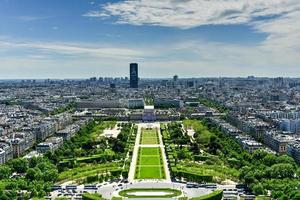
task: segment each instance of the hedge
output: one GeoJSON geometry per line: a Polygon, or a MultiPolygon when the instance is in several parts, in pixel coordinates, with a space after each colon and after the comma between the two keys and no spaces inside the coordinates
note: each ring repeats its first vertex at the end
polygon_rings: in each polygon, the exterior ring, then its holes
{"type": "Polygon", "coordinates": [[[99,194],[93,194],[86,193],[82,194],[82,200],[106,200],[99,194]]]}
{"type": "Polygon", "coordinates": [[[215,191],[209,194],[199,197],[191,198],[191,200],[221,200],[223,197],[223,191],[221,190],[215,190],[215,191]]]}
{"type": "Polygon", "coordinates": [[[207,175],[201,175],[188,172],[182,171],[183,170],[178,171],[177,168],[175,171],[173,166],[172,171],[174,176],[178,177],[182,177],[186,179],[188,180],[186,181],[191,181],[199,183],[204,182],[212,182],[213,180],[213,176],[207,175]]]}
{"type": "Polygon", "coordinates": [[[122,197],[113,197],[112,200],[122,200],[122,197]]]}
{"type": "Polygon", "coordinates": [[[195,155],[194,158],[195,161],[205,161],[210,158],[207,156],[199,155],[195,155]]]}

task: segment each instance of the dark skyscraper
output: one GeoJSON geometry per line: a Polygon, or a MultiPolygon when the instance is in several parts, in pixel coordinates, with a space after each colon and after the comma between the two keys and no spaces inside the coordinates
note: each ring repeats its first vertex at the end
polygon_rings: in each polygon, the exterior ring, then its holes
{"type": "Polygon", "coordinates": [[[138,64],[136,63],[131,63],[130,66],[130,88],[138,88],[138,64]]]}

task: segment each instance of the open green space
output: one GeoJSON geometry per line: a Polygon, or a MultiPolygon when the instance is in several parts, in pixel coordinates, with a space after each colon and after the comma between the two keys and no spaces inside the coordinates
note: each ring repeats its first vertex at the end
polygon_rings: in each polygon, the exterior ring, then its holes
{"type": "Polygon", "coordinates": [[[43,157],[23,158],[12,159],[4,165],[0,165],[0,199],[6,200],[17,199],[34,199],[32,198],[43,199],[51,190],[51,186],[69,181],[73,181],[79,184],[94,183],[100,183],[106,181],[117,179],[121,177],[126,178],[128,175],[130,159],[137,129],[132,123],[121,123],[117,125],[121,131],[117,138],[107,138],[102,135],[102,131],[107,128],[111,128],[115,126],[116,122],[108,122],[95,119],[81,126],[80,130],[69,140],[65,142],[60,148],[52,152],[45,153],[43,157]],[[21,174],[19,177],[12,177],[14,173],[21,174]]]}
{"type": "Polygon", "coordinates": [[[154,144],[159,144],[159,140],[157,130],[155,129],[142,129],[141,136],[140,144],[151,144],[149,145],[154,144]]]}
{"type": "Polygon", "coordinates": [[[166,198],[171,198],[179,196],[183,193],[179,190],[167,188],[132,188],[134,189],[129,189],[121,191],[119,193],[120,196],[130,198],[159,198],[157,199],[166,198]],[[155,193],[156,192],[161,192],[166,194],[164,195],[151,195],[151,193],[155,193]],[[148,191],[149,195],[138,195],[138,193],[147,193],[148,191]]]}
{"type": "Polygon", "coordinates": [[[200,175],[212,176],[214,182],[219,182],[223,181],[228,180],[238,181],[239,172],[237,169],[228,167],[222,164],[217,164],[213,165],[194,163],[195,162],[190,162],[184,161],[186,162],[179,162],[177,165],[177,169],[189,173],[200,175]]]}
{"type": "Polygon", "coordinates": [[[137,179],[164,179],[165,177],[165,173],[161,155],[161,151],[160,148],[156,147],[143,147],[139,149],[139,153],[138,158],[135,175],[136,180],[137,179]]]}
{"type": "Polygon", "coordinates": [[[92,138],[95,140],[97,140],[101,134],[102,134],[105,129],[113,129],[115,127],[116,123],[116,121],[107,121],[99,123],[98,124],[94,126],[92,130],[91,137],[92,138]]]}
{"type": "Polygon", "coordinates": [[[83,164],[78,167],[63,172],[59,174],[58,180],[61,182],[64,182],[70,180],[74,181],[79,180],[83,178],[85,178],[89,176],[93,176],[99,174],[105,174],[111,171],[121,169],[122,165],[122,163],[120,162],[110,162],[112,163],[98,164],[83,164]]]}

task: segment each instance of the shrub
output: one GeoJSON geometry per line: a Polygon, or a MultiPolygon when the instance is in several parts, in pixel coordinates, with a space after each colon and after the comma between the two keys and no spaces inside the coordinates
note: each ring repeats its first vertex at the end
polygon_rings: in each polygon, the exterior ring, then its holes
{"type": "Polygon", "coordinates": [[[84,193],[82,196],[82,200],[106,200],[99,194],[94,194],[84,193]]]}

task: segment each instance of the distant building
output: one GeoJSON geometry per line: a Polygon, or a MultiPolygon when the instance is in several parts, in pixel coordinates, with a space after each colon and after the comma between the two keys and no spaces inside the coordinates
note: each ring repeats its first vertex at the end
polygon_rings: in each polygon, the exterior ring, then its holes
{"type": "Polygon", "coordinates": [[[64,129],[59,131],[57,131],[56,136],[61,137],[62,137],[64,141],[70,140],[72,136],[73,137],[80,129],[80,126],[76,124],[73,124],[68,126],[64,129]]]}
{"type": "Polygon", "coordinates": [[[287,135],[279,134],[280,133],[270,131],[265,133],[263,139],[264,144],[271,148],[273,150],[280,154],[285,154],[287,151],[287,145],[293,141],[293,138],[287,135]]]}
{"type": "Polygon", "coordinates": [[[61,137],[52,137],[48,139],[44,142],[38,144],[36,148],[36,151],[39,153],[45,153],[49,151],[53,152],[54,151],[60,147],[63,143],[63,138],[61,137]]]}
{"type": "Polygon", "coordinates": [[[243,148],[249,152],[252,153],[256,150],[262,149],[264,148],[262,144],[259,142],[255,142],[257,141],[253,140],[249,139],[251,140],[243,140],[242,143],[243,148]]]}
{"type": "Polygon", "coordinates": [[[143,121],[147,121],[147,122],[151,121],[155,121],[156,119],[154,106],[145,106],[144,108],[143,117],[143,121]]]}
{"type": "Polygon", "coordinates": [[[1,153],[2,158],[3,160],[3,155],[4,157],[4,163],[12,159],[13,157],[13,149],[11,143],[7,143],[3,141],[1,141],[0,144],[0,151],[4,151],[4,155],[1,153]]]}
{"type": "Polygon", "coordinates": [[[130,88],[138,88],[138,64],[136,63],[131,63],[130,66],[130,88]]]}
{"type": "Polygon", "coordinates": [[[176,82],[178,81],[178,75],[174,75],[173,77],[173,81],[176,82]]]}
{"type": "Polygon", "coordinates": [[[116,88],[116,84],[114,83],[110,83],[110,87],[111,89],[115,89],[116,88]]]}
{"type": "Polygon", "coordinates": [[[175,99],[171,99],[157,98],[158,99],[154,99],[154,106],[157,108],[179,108],[183,107],[183,101],[175,99]]]}
{"type": "Polygon", "coordinates": [[[129,99],[128,102],[128,108],[131,109],[143,109],[145,104],[144,99],[129,99]]]}
{"type": "Polygon", "coordinates": [[[87,109],[92,110],[96,110],[104,108],[118,108],[122,107],[120,100],[97,100],[93,101],[89,100],[90,101],[86,101],[82,100],[84,101],[78,101],[77,104],[77,109],[79,110],[83,110],[87,109]]]}
{"type": "Polygon", "coordinates": [[[289,144],[287,147],[287,154],[295,159],[298,164],[300,164],[300,142],[296,142],[289,144]]]}
{"type": "Polygon", "coordinates": [[[280,122],[279,126],[282,131],[284,131],[294,133],[299,133],[300,131],[300,119],[282,119],[280,122]]]}
{"type": "Polygon", "coordinates": [[[14,137],[11,141],[13,150],[13,157],[15,158],[19,157],[25,153],[25,151],[26,151],[32,147],[34,147],[33,146],[35,142],[35,137],[33,133],[26,132],[28,133],[16,133],[15,132],[14,137]]]}
{"type": "Polygon", "coordinates": [[[47,137],[51,136],[55,133],[56,129],[56,123],[54,122],[49,121],[45,121],[39,124],[40,125],[35,126],[33,131],[35,135],[36,140],[37,142],[44,141],[47,137]]]}
{"type": "Polygon", "coordinates": [[[1,149],[0,150],[0,164],[4,164],[6,162],[5,159],[5,151],[1,149]]]}

